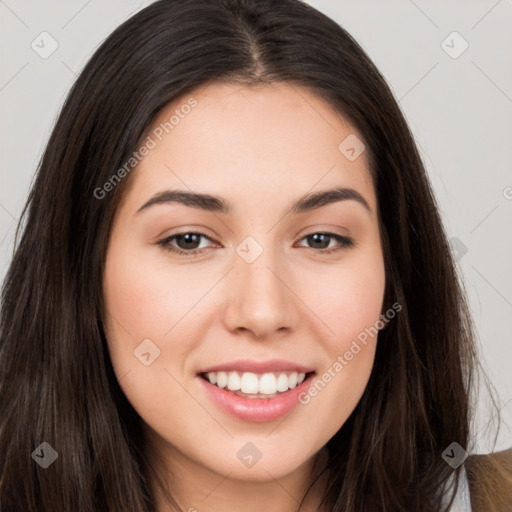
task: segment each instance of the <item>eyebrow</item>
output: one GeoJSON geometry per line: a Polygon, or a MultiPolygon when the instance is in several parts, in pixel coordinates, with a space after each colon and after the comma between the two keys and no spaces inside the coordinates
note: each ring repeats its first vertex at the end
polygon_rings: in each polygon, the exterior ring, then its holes
{"type": "MultiPolygon", "coordinates": [[[[212,195],[182,190],[167,190],[158,193],[153,196],[143,205],[136,211],[138,213],[151,207],[151,206],[170,203],[179,203],[186,206],[200,209],[211,212],[228,214],[232,212],[233,208],[230,202],[220,197],[212,195]]],[[[305,195],[292,204],[290,212],[294,214],[304,213],[327,205],[336,202],[347,200],[353,200],[361,204],[370,214],[372,210],[365,198],[355,189],[342,187],[335,188],[305,195]]]]}

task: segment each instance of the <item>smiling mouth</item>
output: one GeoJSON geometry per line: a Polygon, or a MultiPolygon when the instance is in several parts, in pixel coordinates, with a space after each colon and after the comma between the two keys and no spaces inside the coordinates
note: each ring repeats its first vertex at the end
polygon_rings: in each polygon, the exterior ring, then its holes
{"type": "Polygon", "coordinates": [[[274,398],[282,395],[301,384],[305,380],[316,373],[315,371],[303,373],[294,371],[286,371],[261,373],[230,371],[220,371],[216,372],[200,373],[200,377],[218,388],[243,398],[266,399],[274,398]]]}

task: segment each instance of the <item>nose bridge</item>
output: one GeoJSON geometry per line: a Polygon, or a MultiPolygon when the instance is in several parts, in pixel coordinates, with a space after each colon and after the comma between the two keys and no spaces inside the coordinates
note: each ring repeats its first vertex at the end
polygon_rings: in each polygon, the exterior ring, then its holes
{"type": "Polygon", "coordinates": [[[243,285],[242,289],[245,298],[249,301],[253,300],[258,303],[258,308],[263,310],[265,305],[270,309],[271,303],[284,303],[289,297],[284,292],[284,286],[282,280],[278,278],[279,273],[283,271],[283,258],[279,255],[277,250],[268,243],[264,246],[251,237],[247,237],[236,249],[238,257],[235,263],[235,271],[243,285]]]}
{"type": "Polygon", "coordinates": [[[264,336],[284,327],[292,327],[297,319],[293,293],[286,287],[287,275],[284,259],[278,250],[251,237],[247,237],[237,246],[227,303],[225,319],[230,329],[244,328],[252,331],[256,336],[264,336]]]}

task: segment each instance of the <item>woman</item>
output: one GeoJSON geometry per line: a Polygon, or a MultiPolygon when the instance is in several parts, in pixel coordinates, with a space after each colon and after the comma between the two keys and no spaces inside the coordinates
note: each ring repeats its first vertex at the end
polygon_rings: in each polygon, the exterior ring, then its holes
{"type": "Polygon", "coordinates": [[[425,511],[469,510],[467,483],[471,485],[473,510],[503,510],[509,505],[510,460],[486,459],[486,464],[464,463],[469,447],[470,406],[477,362],[472,326],[432,192],[410,132],[385,81],[355,41],[334,22],[301,1],[181,0],[156,2],[124,23],[101,45],[76,81],[54,128],[26,206],[24,228],[3,288],[1,345],[0,504],[7,511],[115,511],[236,510],[425,511]],[[500,482],[501,490],[490,489],[488,481],[500,482]]]}

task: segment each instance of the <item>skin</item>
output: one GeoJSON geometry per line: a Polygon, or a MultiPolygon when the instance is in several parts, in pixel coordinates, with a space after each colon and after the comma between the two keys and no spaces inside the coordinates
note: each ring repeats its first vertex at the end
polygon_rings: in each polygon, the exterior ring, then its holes
{"type": "MultiPolygon", "coordinates": [[[[155,128],[192,96],[199,102],[147,155],[129,177],[129,183],[115,217],[106,259],[104,290],[108,321],[105,325],[111,358],[121,388],[144,422],[151,457],[183,510],[212,511],[249,511],[296,511],[325,443],[339,430],[360,400],[368,381],[374,360],[377,337],[369,338],[368,344],[306,405],[299,404],[286,418],[272,422],[248,423],[219,410],[200,386],[196,376],[199,369],[239,359],[282,359],[310,366],[322,376],[365,328],[374,325],[382,312],[385,276],[375,193],[365,153],[351,162],[337,149],[341,141],[356,131],[322,99],[303,88],[280,84],[252,87],[215,82],[169,104],[152,123],[155,128]],[[155,193],[176,188],[222,196],[234,206],[231,214],[209,212],[177,203],[158,204],[137,212],[155,193]],[[341,186],[353,188],[365,198],[372,211],[354,200],[338,201],[301,214],[287,214],[291,204],[302,195],[341,186]],[[168,245],[188,251],[199,247],[199,256],[176,255],[156,243],[175,233],[205,232],[191,248],[175,237],[168,245]],[[146,367],[133,354],[143,339],[150,339],[160,349],[160,356],[146,367]],[[306,235],[327,232],[352,237],[356,245],[326,254],[324,248],[341,247],[335,238],[328,237],[316,245],[306,235]],[[250,235],[264,250],[252,264],[237,255],[236,248],[250,235]],[[260,461],[248,469],[235,455],[249,441],[263,454],[260,461]]],[[[307,509],[316,510],[317,493],[313,493],[307,509]]],[[[159,511],[171,510],[160,496],[159,511]]]]}

